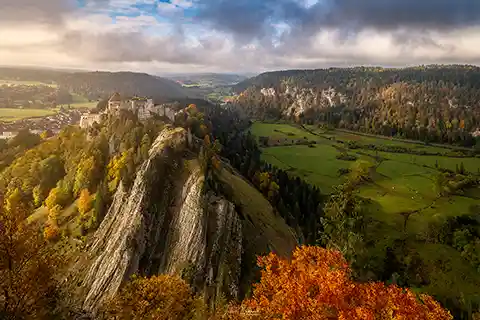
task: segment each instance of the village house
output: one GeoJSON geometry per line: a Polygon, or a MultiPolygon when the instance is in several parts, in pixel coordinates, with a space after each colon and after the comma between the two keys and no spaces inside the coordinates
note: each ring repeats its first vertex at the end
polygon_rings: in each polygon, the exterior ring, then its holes
{"type": "Polygon", "coordinates": [[[93,113],[91,114],[84,114],[81,116],[80,123],[80,127],[83,129],[85,129],[93,126],[94,124],[95,123],[100,124],[103,116],[103,114],[93,113]]]}
{"type": "Polygon", "coordinates": [[[9,131],[5,132],[1,132],[3,133],[0,135],[0,139],[9,139],[15,137],[18,133],[19,132],[14,132],[9,131]]]}
{"type": "Polygon", "coordinates": [[[480,137],[480,128],[477,128],[476,131],[475,131],[471,133],[472,137],[476,138],[480,137]]]}
{"type": "Polygon", "coordinates": [[[119,93],[114,93],[108,101],[108,104],[107,111],[111,113],[116,112],[120,109],[122,103],[122,99],[119,93]]]}

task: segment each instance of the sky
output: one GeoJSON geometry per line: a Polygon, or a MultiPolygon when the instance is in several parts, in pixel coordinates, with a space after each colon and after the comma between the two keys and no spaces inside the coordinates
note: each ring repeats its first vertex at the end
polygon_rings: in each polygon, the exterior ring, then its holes
{"type": "Polygon", "coordinates": [[[273,70],[356,66],[361,65],[394,67],[439,63],[480,64],[480,0],[138,0],[0,0],[0,65],[20,65],[97,70],[126,70],[159,74],[166,72],[261,72],[273,70]]]}

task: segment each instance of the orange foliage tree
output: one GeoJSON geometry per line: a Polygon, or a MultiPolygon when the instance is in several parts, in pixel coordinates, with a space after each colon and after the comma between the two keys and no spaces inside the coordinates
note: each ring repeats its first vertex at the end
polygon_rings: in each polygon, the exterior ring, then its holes
{"type": "Polygon", "coordinates": [[[255,285],[252,298],[244,301],[241,308],[232,307],[226,317],[232,319],[252,318],[259,319],[312,319],[316,320],[331,319],[351,320],[398,319],[412,320],[417,319],[441,320],[453,318],[449,312],[441,307],[432,297],[425,294],[415,294],[411,290],[392,285],[388,286],[380,282],[370,283],[358,283],[351,280],[351,271],[345,259],[340,252],[316,247],[304,246],[295,250],[291,261],[282,259],[273,254],[258,259],[259,266],[263,268],[260,283],[255,285]]]}

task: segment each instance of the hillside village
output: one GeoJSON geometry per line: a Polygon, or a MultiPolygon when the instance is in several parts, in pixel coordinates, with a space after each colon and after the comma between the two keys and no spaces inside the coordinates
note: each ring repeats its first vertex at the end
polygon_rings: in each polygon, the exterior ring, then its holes
{"type": "Polygon", "coordinates": [[[37,134],[46,131],[50,131],[55,134],[59,132],[64,126],[77,124],[81,117],[81,112],[78,110],[68,110],[70,111],[60,112],[56,114],[39,118],[31,118],[23,119],[12,122],[0,122],[0,139],[8,139],[16,136],[19,131],[27,129],[32,133],[37,134]]]}
{"type": "Polygon", "coordinates": [[[84,129],[90,128],[96,123],[100,123],[105,116],[110,115],[118,115],[122,110],[126,111],[130,111],[137,115],[140,121],[144,121],[155,116],[164,117],[173,122],[175,118],[176,112],[170,104],[155,105],[152,99],[138,97],[134,97],[130,99],[125,99],[118,93],[114,93],[108,101],[107,106],[104,110],[100,112],[95,110],[83,114],[78,110],[69,110],[53,115],[37,118],[29,118],[11,122],[4,122],[0,123],[0,139],[9,139],[15,137],[19,131],[27,129],[35,135],[47,130],[57,134],[64,126],[77,124],[84,129]]]}
{"type": "Polygon", "coordinates": [[[121,110],[130,111],[137,115],[140,121],[143,121],[151,118],[155,116],[165,117],[173,122],[175,118],[175,110],[172,109],[169,104],[155,105],[152,99],[136,97],[129,99],[123,99],[119,93],[114,93],[108,101],[106,109],[101,112],[84,113],[81,117],[80,122],[80,127],[85,129],[91,127],[96,123],[100,123],[102,119],[109,114],[114,115],[118,115],[121,110]]]}

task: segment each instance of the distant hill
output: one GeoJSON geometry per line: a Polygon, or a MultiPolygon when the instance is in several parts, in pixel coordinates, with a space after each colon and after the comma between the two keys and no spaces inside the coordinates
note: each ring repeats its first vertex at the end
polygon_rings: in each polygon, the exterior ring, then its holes
{"type": "Polygon", "coordinates": [[[476,66],[462,65],[433,65],[402,68],[361,67],[351,68],[337,68],[310,70],[290,70],[264,73],[236,84],[232,88],[234,92],[243,94],[236,101],[255,118],[285,118],[308,123],[328,122],[340,128],[390,136],[398,136],[432,142],[444,142],[470,146],[475,143],[473,139],[480,130],[480,68],[476,66]]]}
{"type": "Polygon", "coordinates": [[[182,98],[196,97],[195,93],[187,91],[180,85],[171,80],[143,73],[125,72],[73,72],[43,69],[11,68],[0,68],[0,79],[6,79],[32,81],[38,81],[48,83],[56,83],[59,87],[94,100],[104,98],[117,91],[127,96],[132,95],[146,96],[154,98],[156,100],[168,100],[182,98]]]}
{"type": "Polygon", "coordinates": [[[114,92],[119,92],[126,96],[134,95],[151,97],[157,100],[165,100],[192,97],[192,94],[183,89],[181,85],[167,79],[142,73],[124,72],[90,72],[86,73],[73,73],[63,75],[58,81],[59,85],[67,88],[71,91],[88,97],[92,99],[105,96],[114,92]]]}

